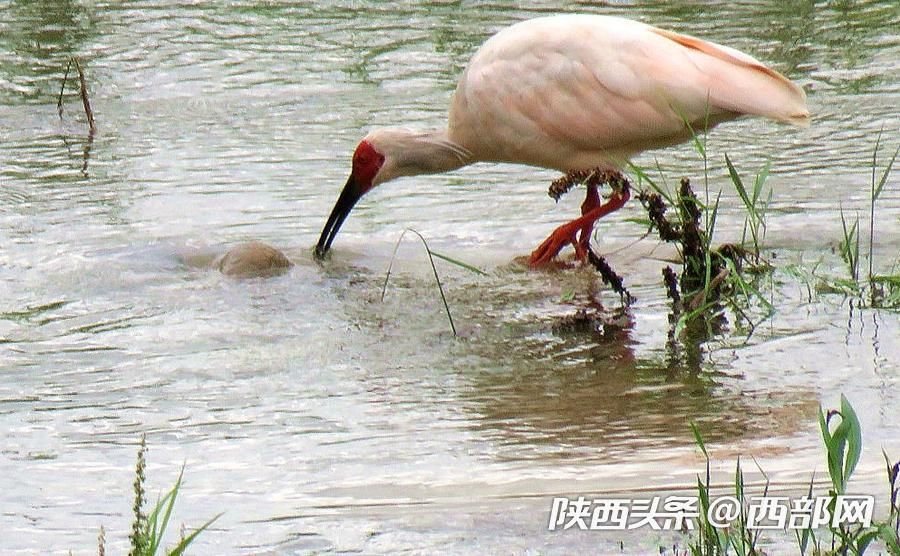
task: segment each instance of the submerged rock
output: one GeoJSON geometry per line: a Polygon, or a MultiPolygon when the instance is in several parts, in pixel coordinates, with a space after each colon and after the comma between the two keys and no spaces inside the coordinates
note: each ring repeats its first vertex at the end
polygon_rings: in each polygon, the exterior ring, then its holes
{"type": "Polygon", "coordinates": [[[256,241],[252,241],[239,244],[233,247],[215,261],[214,266],[220,270],[225,275],[238,278],[267,277],[283,273],[294,264],[279,250],[266,244],[256,241]]]}

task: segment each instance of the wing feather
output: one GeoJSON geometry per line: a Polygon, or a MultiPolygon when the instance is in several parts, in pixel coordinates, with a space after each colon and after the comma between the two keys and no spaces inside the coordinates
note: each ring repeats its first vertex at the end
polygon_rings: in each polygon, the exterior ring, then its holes
{"type": "Polygon", "coordinates": [[[748,55],[727,47],[618,18],[599,16],[558,16],[527,21],[513,26],[492,37],[476,54],[461,78],[450,109],[450,137],[472,151],[477,159],[518,162],[565,170],[604,164],[619,166],[630,156],[645,149],[681,142],[690,135],[685,122],[697,123],[709,118],[713,124],[746,113],[801,125],[809,120],[802,89],[748,55]]]}

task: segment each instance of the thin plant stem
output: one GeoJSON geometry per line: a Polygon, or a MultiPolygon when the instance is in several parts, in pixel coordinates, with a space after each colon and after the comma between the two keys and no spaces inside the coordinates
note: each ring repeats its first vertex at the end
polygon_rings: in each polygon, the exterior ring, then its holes
{"type": "MultiPolygon", "coordinates": [[[[384,300],[385,295],[388,282],[396,255],[403,238],[407,232],[414,233],[422,242],[428,255],[433,272],[448,319],[454,337],[458,337],[458,334],[445,295],[436,267],[434,260],[434,256],[425,239],[419,232],[410,228],[406,228],[396,243],[388,268],[383,286],[382,295],[381,299],[384,300]]],[[[447,261],[447,256],[440,256],[447,261]]],[[[472,265],[464,265],[468,268],[472,265]]],[[[450,261],[456,263],[455,259],[450,261]]]]}

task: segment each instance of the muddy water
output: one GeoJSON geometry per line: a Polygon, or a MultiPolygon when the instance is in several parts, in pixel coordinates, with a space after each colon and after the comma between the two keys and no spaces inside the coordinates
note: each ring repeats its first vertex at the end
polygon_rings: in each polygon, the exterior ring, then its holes
{"type": "MultiPolygon", "coordinates": [[[[749,51],[804,84],[815,119],[808,131],[748,120],[723,125],[709,137],[709,189],[723,192],[717,228],[721,241],[739,239],[744,217],[721,161],[725,151],[749,176],[769,160],[774,194],[765,243],[779,269],[763,287],[778,312],[752,330],[733,315],[717,335],[670,343],[669,308],[658,274],[668,253],[627,219],[642,215],[636,203],[604,222],[599,244],[639,301],[626,312],[591,272],[535,273],[514,263],[578,208],[577,194],[556,205],[545,195],[552,173],[501,165],[479,165],[449,175],[401,180],[367,196],[346,223],[324,268],[309,253],[346,176],[350,151],[370,125],[439,126],[456,77],[477,45],[501,26],[529,17],[569,9],[561,3],[441,3],[316,2],[290,7],[277,3],[73,2],[0,0],[0,483],[0,547],[3,553],[91,553],[100,523],[114,552],[125,550],[130,519],[132,468],[138,437],[147,433],[150,493],[169,487],[185,463],[186,478],[175,520],[194,525],[223,510],[226,514],[198,542],[198,553],[404,552],[571,551],[580,547],[615,546],[623,535],[545,533],[550,498],[556,494],[667,492],[690,484],[703,466],[688,430],[692,420],[703,430],[725,480],[736,457],[754,455],[778,487],[790,491],[824,466],[814,423],[818,403],[833,407],[844,392],[860,412],[867,441],[858,489],[883,493],[879,447],[900,455],[897,414],[900,405],[900,326],[895,312],[856,309],[842,296],[817,294],[787,271],[793,265],[837,276],[845,272],[834,248],[841,235],[839,209],[865,217],[872,151],[879,129],[892,150],[900,140],[899,10],[894,2],[705,5],[677,2],[647,2],[588,10],[620,14],[707,37],[749,51]],[[285,275],[264,280],[232,280],[191,261],[249,239],[281,247],[295,264],[285,275]],[[422,232],[434,249],[477,265],[487,277],[438,263],[461,339],[453,340],[421,247],[406,239],[384,300],[379,297],[393,244],[406,226],[422,232]],[[62,121],[55,104],[67,55],[84,60],[99,131],[89,141],[75,88],[66,92],[62,121]],[[593,294],[605,307],[589,326],[570,318],[593,294]]],[[[889,272],[900,248],[900,188],[893,178],[877,212],[876,267],[889,272]]],[[[702,163],[688,146],[641,157],[639,165],[662,168],[670,183],[687,174],[702,184],[702,163]]],[[[630,551],[654,550],[658,536],[644,535],[625,543],[630,551]]]]}

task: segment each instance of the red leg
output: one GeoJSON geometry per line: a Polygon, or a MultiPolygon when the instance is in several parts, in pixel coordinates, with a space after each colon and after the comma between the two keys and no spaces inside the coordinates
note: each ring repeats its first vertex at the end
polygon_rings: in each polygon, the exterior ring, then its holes
{"type": "MultiPolygon", "coordinates": [[[[587,245],[590,233],[596,220],[622,207],[631,196],[627,187],[620,191],[614,192],[606,203],[590,208],[588,212],[580,217],[557,228],[531,255],[529,260],[530,266],[540,266],[548,263],[568,244],[572,244],[576,251],[576,257],[582,261],[587,255],[587,245]],[[583,243],[578,240],[577,233],[581,230],[583,243]]],[[[590,196],[589,190],[585,204],[589,204],[590,196]]]]}

